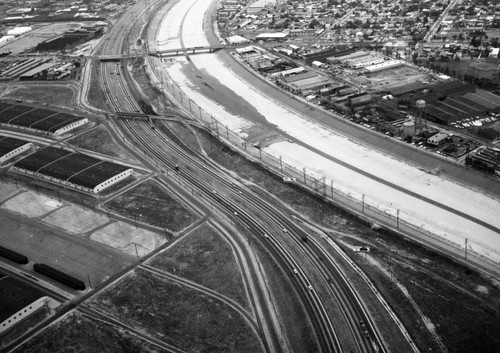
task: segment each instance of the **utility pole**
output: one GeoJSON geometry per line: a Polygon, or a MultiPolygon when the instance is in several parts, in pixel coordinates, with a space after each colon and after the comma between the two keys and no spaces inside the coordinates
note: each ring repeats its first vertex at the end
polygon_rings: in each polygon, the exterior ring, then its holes
{"type": "Polygon", "coordinates": [[[464,253],[465,259],[467,259],[467,252],[468,242],[468,238],[465,238],[465,242],[464,253]]]}

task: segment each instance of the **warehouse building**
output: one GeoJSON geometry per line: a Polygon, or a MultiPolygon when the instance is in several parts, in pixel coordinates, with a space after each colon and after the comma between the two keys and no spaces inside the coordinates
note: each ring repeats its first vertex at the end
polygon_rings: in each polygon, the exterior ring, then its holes
{"type": "Polygon", "coordinates": [[[404,62],[399,60],[389,60],[380,63],[363,67],[363,69],[371,73],[380,71],[404,65],[404,62]]]}
{"type": "Polygon", "coordinates": [[[0,136],[0,166],[6,163],[17,156],[22,154],[34,148],[34,144],[30,142],[10,137],[0,136]]]}
{"type": "Polygon", "coordinates": [[[5,274],[0,272],[0,280],[2,284],[0,287],[0,334],[6,331],[44,306],[49,298],[43,295],[43,293],[39,290],[29,286],[20,281],[16,280],[5,274]]]}
{"type": "Polygon", "coordinates": [[[52,147],[45,147],[26,157],[14,164],[13,169],[14,171],[42,179],[52,183],[60,184],[81,191],[89,193],[96,194],[128,177],[132,174],[133,169],[122,165],[106,161],[84,154],[70,151],[65,149],[52,147]]]}
{"type": "Polygon", "coordinates": [[[466,165],[469,165],[477,169],[485,170],[486,171],[497,176],[500,176],[500,150],[495,148],[487,147],[483,147],[475,153],[467,156],[465,161],[466,165]]]}
{"type": "Polygon", "coordinates": [[[312,77],[293,82],[289,84],[291,88],[299,92],[304,93],[308,91],[318,91],[324,88],[330,87],[333,83],[329,78],[317,75],[317,76],[312,77]]]}
{"type": "Polygon", "coordinates": [[[69,114],[46,109],[41,109],[23,105],[6,103],[0,102],[0,126],[4,126],[13,127],[43,134],[58,136],[84,125],[89,122],[88,118],[84,118],[69,114]]]}
{"type": "Polygon", "coordinates": [[[276,33],[262,33],[256,36],[255,38],[258,42],[259,40],[266,41],[276,41],[285,40],[288,38],[289,34],[289,33],[282,32],[278,32],[276,33]]]}
{"type": "Polygon", "coordinates": [[[444,142],[449,138],[449,135],[445,133],[438,133],[432,136],[427,139],[427,142],[429,145],[438,146],[442,144],[444,142]]]}
{"type": "Polygon", "coordinates": [[[52,68],[56,66],[56,64],[54,63],[48,62],[50,63],[45,63],[30,70],[20,75],[19,78],[21,80],[35,80],[41,78],[45,78],[47,75],[48,71],[52,68]]]}
{"type": "Polygon", "coordinates": [[[51,59],[33,58],[30,59],[22,60],[18,62],[10,67],[0,72],[0,80],[11,80],[26,72],[31,70],[45,63],[51,59]]]}

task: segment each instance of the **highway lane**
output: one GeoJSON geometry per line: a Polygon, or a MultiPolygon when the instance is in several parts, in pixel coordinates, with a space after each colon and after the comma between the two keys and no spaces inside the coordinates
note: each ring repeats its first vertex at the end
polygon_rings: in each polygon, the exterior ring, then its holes
{"type": "MultiPolygon", "coordinates": [[[[184,39],[184,23],[188,15],[188,11],[189,12],[197,2],[185,2],[184,9],[184,15],[181,20],[178,19],[178,15],[174,17],[174,21],[179,21],[174,25],[170,24],[171,28],[178,25],[179,27],[177,38],[171,34],[176,32],[175,28],[171,30],[172,32],[170,35],[171,40],[170,43],[164,43],[178,48],[178,43],[182,46],[186,46],[184,39]]],[[[190,41],[189,44],[190,46],[195,45],[201,45],[205,44],[203,41],[197,42],[190,41]]],[[[193,26],[189,25],[188,31],[195,32],[198,30],[193,28],[193,26]]],[[[194,27],[201,25],[196,21],[196,25],[194,27]]],[[[205,23],[205,28],[211,23],[205,23]]],[[[177,14],[183,11],[179,11],[175,13],[177,14]]],[[[190,35],[188,32],[187,36],[189,37],[190,35]]],[[[190,25],[191,23],[194,21],[190,21],[190,25]]],[[[189,164],[190,166],[193,164],[189,164]]]]}
{"type": "MultiPolygon", "coordinates": [[[[289,220],[289,216],[273,214],[270,217],[268,209],[263,207],[264,202],[253,193],[241,188],[236,184],[227,179],[225,175],[219,176],[212,167],[208,168],[207,166],[193,160],[190,155],[183,157],[184,161],[181,168],[180,178],[185,179],[189,179],[189,175],[194,174],[194,178],[197,179],[197,174],[203,172],[209,175],[211,179],[217,182],[217,185],[211,183],[210,188],[204,197],[211,197],[214,203],[223,204],[227,204],[228,212],[228,217],[232,217],[235,211],[238,215],[233,217],[235,222],[243,222],[247,227],[252,229],[252,221],[247,218],[244,210],[241,209],[239,205],[243,204],[257,208],[264,208],[263,214],[268,213],[268,218],[279,219],[275,224],[274,230],[270,231],[264,228],[259,229],[258,234],[266,233],[269,240],[274,238],[273,232],[280,231],[285,227],[289,228],[288,233],[299,232],[289,220]],[[227,190],[235,196],[243,198],[243,201],[236,204],[232,203],[220,190],[227,190]],[[215,190],[219,191],[214,194],[211,190],[215,190]]],[[[354,326],[359,326],[359,322],[362,320],[369,324],[369,318],[366,317],[366,313],[362,310],[357,312],[356,318],[351,319],[351,326],[356,331],[361,331],[356,334],[365,341],[364,335],[359,328],[354,328],[354,326]]],[[[294,238],[298,239],[297,246],[302,246],[301,241],[302,235],[298,235],[294,238]]],[[[328,268],[328,273],[325,277],[332,278],[336,278],[331,274],[332,268],[328,268]]],[[[284,268],[297,268],[298,266],[293,262],[284,268]]],[[[175,163],[170,161],[169,168],[174,169],[175,163]]],[[[319,254],[310,254],[309,257],[316,259],[319,254]]],[[[204,189],[202,186],[197,185],[196,190],[204,189]]],[[[364,347],[365,351],[371,351],[371,347],[364,347]]],[[[349,299],[349,301],[353,301],[357,306],[356,299],[349,299]]],[[[321,260],[317,264],[324,264],[325,260],[321,260]]],[[[299,284],[300,287],[307,287],[304,283],[299,284]]],[[[154,137],[150,137],[147,141],[152,141],[154,137]]],[[[263,218],[259,216],[260,224],[263,218]]],[[[161,150],[167,150],[167,146],[161,150]]],[[[150,129],[148,126],[143,129],[150,129]]],[[[337,296],[338,294],[333,293],[331,294],[337,296]]],[[[280,252],[287,254],[283,250],[280,252]]],[[[336,289],[333,285],[331,289],[336,289]]],[[[370,341],[366,344],[370,346],[370,341]]],[[[132,130],[138,130],[137,127],[132,130]]],[[[276,247],[283,248],[280,245],[276,247]]],[[[291,256],[288,256],[290,262],[291,256]]],[[[279,239],[276,243],[279,244],[279,239]]],[[[179,154],[183,153],[178,151],[179,154]]]]}
{"type": "MultiPolygon", "coordinates": [[[[270,232],[262,226],[262,219],[249,215],[245,210],[222,194],[214,191],[213,186],[205,182],[195,175],[187,171],[180,170],[179,177],[197,190],[203,192],[204,199],[211,200],[212,205],[216,205],[219,209],[236,222],[241,222],[255,234],[262,234],[270,232]]],[[[141,148],[147,151],[153,157],[170,169],[175,170],[175,164],[170,157],[166,157],[167,146],[164,144],[168,141],[161,135],[155,140],[156,128],[154,131],[143,121],[143,131],[151,131],[151,134],[145,135],[136,127],[128,126],[127,133],[132,135],[133,139],[141,144],[141,148]]],[[[313,324],[316,323],[317,330],[322,331],[324,335],[318,335],[318,339],[323,348],[322,351],[327,352],[339,352],[332,340],[325,340],[326,337],[331,336],[334,331],[332,327],[325,329],[324,322],[329,320],[327,315],[317,302],[317,298],[313,298],[313,305],[309,310],[318,314],[321,321],[315,321],[316,315],[312,315],[313,324]]],[[[278,263],[282,263],[283,268],[294,267],[288,263],[286,257],[283,261],[283,255],[279,252],[274,254],[278,263]]],[[[308,299],[304,303],[307,307],[311,300],[307,293],[307,289],[300,285],[299,289],[303,294],[303,298],[308,299]]],[[[180,151],[184,158],[188,158],[187,152],[180,151]]],[[[225,176],[219,178],[219,182],[224,181],[228,178],[225,176]]],[[[271,247],[271,248],[274,252],[276,248],[271,247]]]]}
{"type": "MultiPolygon", "coordinates": [[[[191,5],[187,8],[189,9],[193,7],[193,5],[191,5]]],[[[185,20],[185,16],[184,15],[183,20],[185,20]]],[[[179,21],[182,23],[183,23],[183,21],[179,21]]],[[[176,43],[175,45],[177,45],[176,43]]]]}
{"type": "MultiPolygon", "coordinates": [[[[124,102],[127,107],[127,109],[133,109],[133,103],[131,103],[132,98],[127,98],[126,96],[122,96],[119,98],[113,98],[115,101],[115,103],[119,101],[124,102]]],[[[330,334],[331,330],[327,328],[326,332],[324,329],[323,333],[327,336],[330,334]]],[[[328,322],[328,316],[325,317],[327,318],[323,317],[322,321],[328,322]]],[[[323,311],[320,308],[317,312],[324,313],[324,308],[323,311]]],[[[318,306],[321,306],[321,302],[318,303],[314,303],[318,306]]],[[[317,297],[312,299],[314,300],[313,301],[318,299],[317,297]]],[[[335,341],[331,339],[330,339],[330,341],[335,341]]],[[[330,348],[326,348],[328,352],[328,350],[330,348]]],[[[331,323],[326,326],[330,325],[331,327],[331,323]]],[[[122,104],[119,106],[123,106],[122,104]]],[[[119,91],[121,90],[120,88],[119,91]]],[[[124,109],[119,109],[122,110],[124,109]]]]}
{"type": "MultiPolygon", "coordinates": [[[[138,108],[137,104],[131,94],[127,94],[127,88],[125,85],[123,78],[125,74],[123,69],[120,76],[110,74],[112,71],[114,66],[107,63],[102,66],[105,91],[108,95],[109,102],[113,106],[115,110],[133,112],[137,110],[138,108]],[[112,77],[116,78],[112,81],[111,81],[112,77]]],[[[266,346],[266,351],[280,351],[279,339],[274,329],[263,329],[262,323],[260,322],[261,318],[257,316],[257,319],[263,332],[270,332],[272,337],[272,342],[264,341],[264,345],[266,346]],[[275,348],[270,350],[268,344],[275,348]]],[[[268,313],[269,309],[263,310],[257,308],[256,311],[265,313],[264,317],[268,322],[272,322],[270,313],[268,313]]],[[[259,298],[263,297],[261,289],[258,286],[252,285],[258,289],[258,291],[251,294],[255,296],[258,295],[259,298]]],[[[258,299],[255,303],[258,302],[260,306],[267,307],[262,299],[258,299]]],[[[258,283],[258,282],[253,274],[253,283],[258,283]]],[[[251,263],[251,259],[247,256],[246,262],[251,263]]],[[[150,140],[145,143],[149,145],[150,140]]]]}

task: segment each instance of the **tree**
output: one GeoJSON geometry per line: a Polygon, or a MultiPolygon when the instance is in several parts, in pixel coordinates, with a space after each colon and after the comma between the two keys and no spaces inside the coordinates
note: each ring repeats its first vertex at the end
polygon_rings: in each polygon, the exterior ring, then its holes
{"type": "Polygon", "coordinates": [[[309,26],[307,26],[311,29],[313,29],[317,26],[321,24],[320,23],[317,19],[313,19],[309,24],[309,26]]]}

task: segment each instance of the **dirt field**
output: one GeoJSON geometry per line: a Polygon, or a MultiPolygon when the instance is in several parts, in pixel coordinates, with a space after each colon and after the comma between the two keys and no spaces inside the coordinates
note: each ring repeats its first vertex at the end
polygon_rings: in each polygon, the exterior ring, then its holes
{"type": "Polygon", "coordinates": [[[208,295],[172,282],[143,270],[137,270],[132,274],[125,277],[115,286],[92,299],[89,305],[96,307],[125,322],[187,352],[226,352],[257,353],[262,351],[260,341],[242,317],[230,307],[208,295]]]}
{"type": "Polygon", "coordinates": [[[0,185],[0,202],[2,202],[20,192],[23,192],[13,183],[6,183],[2,182],[0,185]]]}
{"type": "Polygon", "coordinates": [[[111,247],[119,250],[127,254],[138,257],[144,256],[164,243],[166,240],[165,236],[141,228],[137,228],[133,225],[122,222],[113,222],[105,227],[97,230],[90,235],[90,239],[100,243],[105,244],[111,247]]]}
{"type": "Polygon", "coordinates": [[[104,215],[82,209],[73,205],[68,205],[68,206],[60,208],[42,219],[42,221],[63,229],[71,233],[80,234],[86,233],[109,222],[108,218],[104,215]]]}
{"type": "Polygon", "coordinates": [[[139,185],[114,198],[105,204],[105,208],[110,211],[121,215],[138,222],[143,222],[166,230],[170,230],[175,232],[183,230],[195,221],[198,217],[183,205],[181,201],[171,196],[166,189],[154,180],[147,180],[139,185]]]}
{"type": "MultiPolygon", "coordinates": [[[[333,237],[367,274],[394,309],[420,347],[430,347],[434,351],[439,349],[437,343],[431,333],[433,329],[451,352],[486,352],[497,353],[500,346],[498,335],[481,333],[500,329],[498,318],[500,314],[498,301],[500,290],[495,284],[466,268],[389,232],[378,230],[341,210],[295,188],[285,185],[276,177],[233,153],[224,153],[225,148],[212,141],[201,138],[205,147],[211,149],[210,157],[228,169],[237,171],[238,175],[270,191],[280,200],[312,220],[335,231],[333,237]],[[370,245],[370,255],[379,262],[380,266],[375,266],[365,258],[352,252],[353,246],[370,245]],[[392,274],[405,288],[404,292],[394,284],[386,273],[392,274]],[[424,315],[417,313],[405,294],[407,292],[424,315]]],[[[388,319],[386,312],[377,316],[376,320],[385,337],[397,337],[401,334],[383,330],[393,327],[383,322],[388,319]]],[[[400,352],[407,351],[407,346],[399,346],[397,342],[390,342],[393,351],[400,352]]],[[[259,189],[254,188],[255,192],[275,203],[259,189]]],[[[360,290],[366,292],[366,285],[360,281],[360,290]]],[[[365,294],[363,298],[370,304],[370,297],[365,294]]],[[[283,286],[272,286],[279,289],[283,286]]]]}
{"type": "Polygon", "coordinates": [[[206,224],[204,224],[188,235],[184,237],[172,247],[157,255],[151,261],[151,265],[179,276],[187,278],[227,296],[235,300],[248,309],[249,305],[242,278],[241,269],[229,244],[213,228],[206,224]]]}
{"type": "Polygon", "coordinates": [[[68,141],[69,144],[81,148],[86,149],[128,161],[136,163],[136,160],[120,146],[114,140],[107,130],[106,125],[100,125],[68,141]]]}
{"type": "Polygon", "coordinates": [[[77,312],[65,316],[65,317],[31,340],[13,352],[20,353],[55,353],[78,352],[100,352],[115,353],[132,352],[155,353],[159,352],[157,348],[129,333],[102,322],[87,317],[77,312]]]}
{"type": "Polygon", "coordinates": [[[15,196],[3,203],[1,207],[10,211],[18,213],[28,217],[39,217],[57,209],[63,205],[56,199],[29,191],[25,191],[15,196]]]}
{"type": "Polygon", "coordinates": [[[25,84],[11,83],[7,85],[2,85],[3,89],[0,90],[2,98],[21,99],[24,101],[42,104],[46,104],[50,107],[75,108],[74,100],[75,92],[71,86],[58,84],[59,83],[45,84],[36,82],[36,84],[25,84]]]}
{"type": "Polygon", "coordinates": [[[423,81],[427,80],[429,75],[409,66],[403,65],[402,66],[381,71],[365,75],[363,78],[367,80],[367,89],[375,91],[387,90],[393,87],[418,81],[423,81]]]}
{"type": "Polygon", "coordinates": [[[28,49],[34,48],[38,44],[49,39],[57,36],[66,31],[73,29],[75,30],[82,27],[83,23],[73,22],[59,22],[61,23],[47,24],[40,24],[32,27],[33,30],[22,35],[17,39],[9,43],[2,47],[2,51],[10,51],[14,54],[18,54],[23,52],[28,49]]]}
{"type": "Polygon", "coordinates": [[[132,263],[135,258],[135,249],[132,257],[119,251],[89,239],[87,233],[109,222],[107,216],[86,210],[66,202],[60,202],[56,199],[22,188],[18,190],[14,183],[1,183],[0,188],[0,202],[2,202],[0,209],[0,242],[3,246],[27,256],[31,263],[39,262],[48,264],[66,272],[82,280],[87,283],[90,276],[93,285],[97,285],[113,274],[132,263]],[[8,199],[6,197],[16,195],[8,199]]]}

